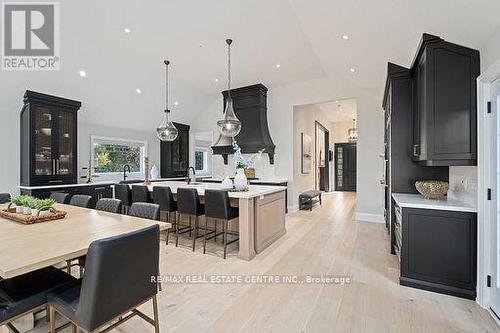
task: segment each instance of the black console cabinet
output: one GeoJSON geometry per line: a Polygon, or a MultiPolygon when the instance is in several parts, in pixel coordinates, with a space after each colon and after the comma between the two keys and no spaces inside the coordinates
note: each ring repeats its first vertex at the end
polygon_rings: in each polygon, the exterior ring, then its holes
{"type": "Polygon", "coordinates": [[[187,169],[189,166],[189,134],[190,126],[188,125],[177,123],[174,124],[178,131],[178,137],[173,142],[168,142],[160,141],[160,173],[162,178],[181,177],[187,177],[187,169]]]}
{"type": "Polygon", "coordinates": [[[402,239],[400,284],[408,286],[433,291],[470,299],[476,299],[476,264],[477,230],[477,213],[410,208],[402,208],[402,239]]]}
{"type": "Polygon", "coordinates": [[[27,186],[60,185],[77,183],[77,112],[81,106],[80,102],[30,91],[26,91],[24,98],[24,105],[22,109],[20,118],[21,186],[27,186]]]}
{"type": "Polygon", "coordinates": [[[420,47],[412,67],[412,71],[414,83],[413,129],[413,159],[423,165],[430,166],[477,165],[477,137],[476,128],[477,124],[476,115],[477,110],[476,99],[476,80],[480,72],[480,59],[479,51],[447,42],[436,36],[424,34],[420,47]]]}
{"type": "Polygon", "coordinates": [[[54,187],[32,188],[21,188],[21,194],[30,195],[42,199],[48,198],[53,193],[68,193],[70,198],[74,195],[79,194],[86,195],[90,195],[92,198],[91,203],[91,207],[95,207],[96,202],[100,199],[105,198],[113,198],[113,193],[111,183],[107,184],[87,184],[75,186],[54,187]]]}

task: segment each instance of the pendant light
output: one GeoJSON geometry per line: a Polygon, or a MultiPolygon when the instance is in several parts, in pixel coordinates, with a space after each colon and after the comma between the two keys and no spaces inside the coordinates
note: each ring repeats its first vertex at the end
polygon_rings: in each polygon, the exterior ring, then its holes
{"type": "Polygon", "coordinates": [[[228,137],[235,137],[240,132],[241,128],[241,123],[234,113],[233,105],[230,92],[231,86],[231,72],[230,52],[230,48],[232,43],[232,39],[227,39],[226,42],[228,46],[228,96],[226,102],[226,107],[224,113],[224,118],[218,121],[217,123],[219,131],[223,136],[228,137]]]}
{"type": "Polygon", "coordinates": [[[166,66],[166,105],[164,118],[160,126],[156,129],[158,138],[162,141],[166,141],[170,142],[175,140],[178,135],[178,130],[171,121],[170,118],[169,102],[168,95],[168,86],[169,82],[168,73],[168,67],[170,63],[167,59],[164,62],[166,66]]]}
{"type": "Polygon", "coordinates": [[[356,119],[353,119],[353,127],[348,129],[348,142],[349,142],[353,143],[357,141],[358,137],[358,133],[356,123],[356,119]]]}

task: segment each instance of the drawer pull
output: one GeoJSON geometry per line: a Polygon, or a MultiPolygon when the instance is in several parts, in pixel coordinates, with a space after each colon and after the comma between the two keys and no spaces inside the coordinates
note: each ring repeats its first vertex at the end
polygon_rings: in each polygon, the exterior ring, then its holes
{"type": "Polygon", "coordinates": [[[63,180],[49,180],[48,183],[63,183],[63,180]]]}

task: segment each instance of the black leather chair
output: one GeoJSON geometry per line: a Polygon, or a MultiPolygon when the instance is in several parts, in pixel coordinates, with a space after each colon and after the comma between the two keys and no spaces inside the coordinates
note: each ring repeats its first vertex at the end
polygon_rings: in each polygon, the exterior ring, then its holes
{"type": "Polygon", "coordinates": [[[55,193],[51,193],[49,197],[50,198],[54,200],[58,203],[63,204],[68,204],[69,199],[69,195],[68,193],[54,192],[55,193]]]}
{"type": "Polygon", "coordinates": [[[150,193],[148,187],[144,185],[132,185],[132,191],[131,189],[132,195],[132,203],[141,202],[151,202],[150,197],[150,193]]]}
{"type": "Polygon", "coordinates": [[[84,195],[78,194],[72,196],[70,201],[69,204],[71,205],[80,207],[85,208],[90,208],[91,204],[92,197],[88,195],[84,195]]]}
{"type": "Polygon", "coordinates": [[[10,194],[8,193],[0,193],[0,204],[2,204],[10,202],[11,198],[10,194]]]}
{"type": "Polygon", "coordinates": [[[228,242],[227,239],[227,235],[238,235],[237,233],[229,232],[228,227],[229,221],[236,219],[239,215],[239,208],[230,206],[230,199],[227,191],[219,190],[205,190],[205,232],[203,254],[206,250],[206,241],[217,235],[207,238],[207,221],[209,218],[214,220],[215,224],[217,224],[219,220],[223,222],[223,226],[224,258],[226,260],[227,249],[227,245],[235,242],[239,240],[239,237],[228,242]]]}
{"type": "Polygon", "coordinates": [[[148,219],[155,220],[159,220],[160,210],[160,206],[156,204],[140,202],[137,202],[132,204],[129,211],[129,215],[131,216],[148,219]]]}
{"type": "Polygon", "coordinates": [[[107,326],[102,332],[106,332],[137,315],[149,322],[155,327],[155,333],[159,333],[159,326],[157,302],[157,284],[152,281],[152,277],[158,277],[159,257],[159,227],[155,225],[138,231],[119,236],[98,240],[91,243],[87,255],[86,271],[83,279],[77,280],[68,288],[52,291],[47,297],[50,309],[51,333],[55,333],[55,316],[56,312],[62,315],[73,323],[74,327],[78,327],[87,332],[94,332],[107,326]],[[135,308],[151,300],[153,304],[153,319],[135,308]],[[118,318],[110,327],[108,323],[118,318]]]}
{"type": "MultiPolygon", "coordinates": [[[[165,211],[167,218],[167,222],[171,223],[173,228],[175,228],[176,220],[177,202],[175,201],[172,193],[170,187],[166,186],[153,186],[153,199],[154,203],[160,205],[160,219],[161,217],[161,213],[165,211]],[[172,212],[174,217],[175,218],[171,219],[172,212]]],[[[166,243],[168,246],[169,238],[169,230],[167,230],[166,239],[166,243]]]]}
{"type": "Polygon", "coordinates": [[[106,198],[102,198],[97,201],[95,209],[101,211],[103,211],[113,213],[120,214],[122,210],[122,204],[121,200],[117,199],[106,198]]]}
{"type": "Polygon", "coordinates": [[[179,234],[189,232],[190,236],[192,236],[192,250],[195,251],[196,239],[204,235],[198,235],[199,223],[199,217],[205,214],[205,206],[201,204],[197,190],[192,188],[178,188],[177,193],[177,202],[178,214],[175,232],[176,232],[176,246],[178,246],[179,240],[179,234]],[[181,219],[182,215],[186,215],[190,224],[186,225],[181,223],[181,219]],[[192,219],[194,216],[194,227],[192,224],[192,219]],[[182,228],[178,229],[180,225],[182,228]]]}
{"type": "Polygon", "coordinates": [[[6,325],[11,332],[19,332],[11,322],[28,314],[43,311],[47,306],[47,294],[52,290],[69,286],[77,280],[75,278],[54,267],[48,267],[12,278],[3,280],[0,280],[0,327],[6,325]]]}
{"type": "Polygon", "coordinates": [[[128,214],[128,210],[129,208],[132,204],[132,194],[129,185],[125,184],[118,184],[114,185],[115,198],[121,200],[122,204],[122,210],[124,214],[128,214]]]}

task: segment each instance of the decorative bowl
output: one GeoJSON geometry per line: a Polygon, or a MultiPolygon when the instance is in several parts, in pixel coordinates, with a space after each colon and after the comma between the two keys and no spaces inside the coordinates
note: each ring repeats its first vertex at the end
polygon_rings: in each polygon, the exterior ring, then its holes
{"type": "Polygon", "coordinates": [[[442,199],[446,195],[449,188],[449,183],[445,181],[433,180],[420,180],[415,182],[415,186],[418,192],[427,199],[442,199]]]}

